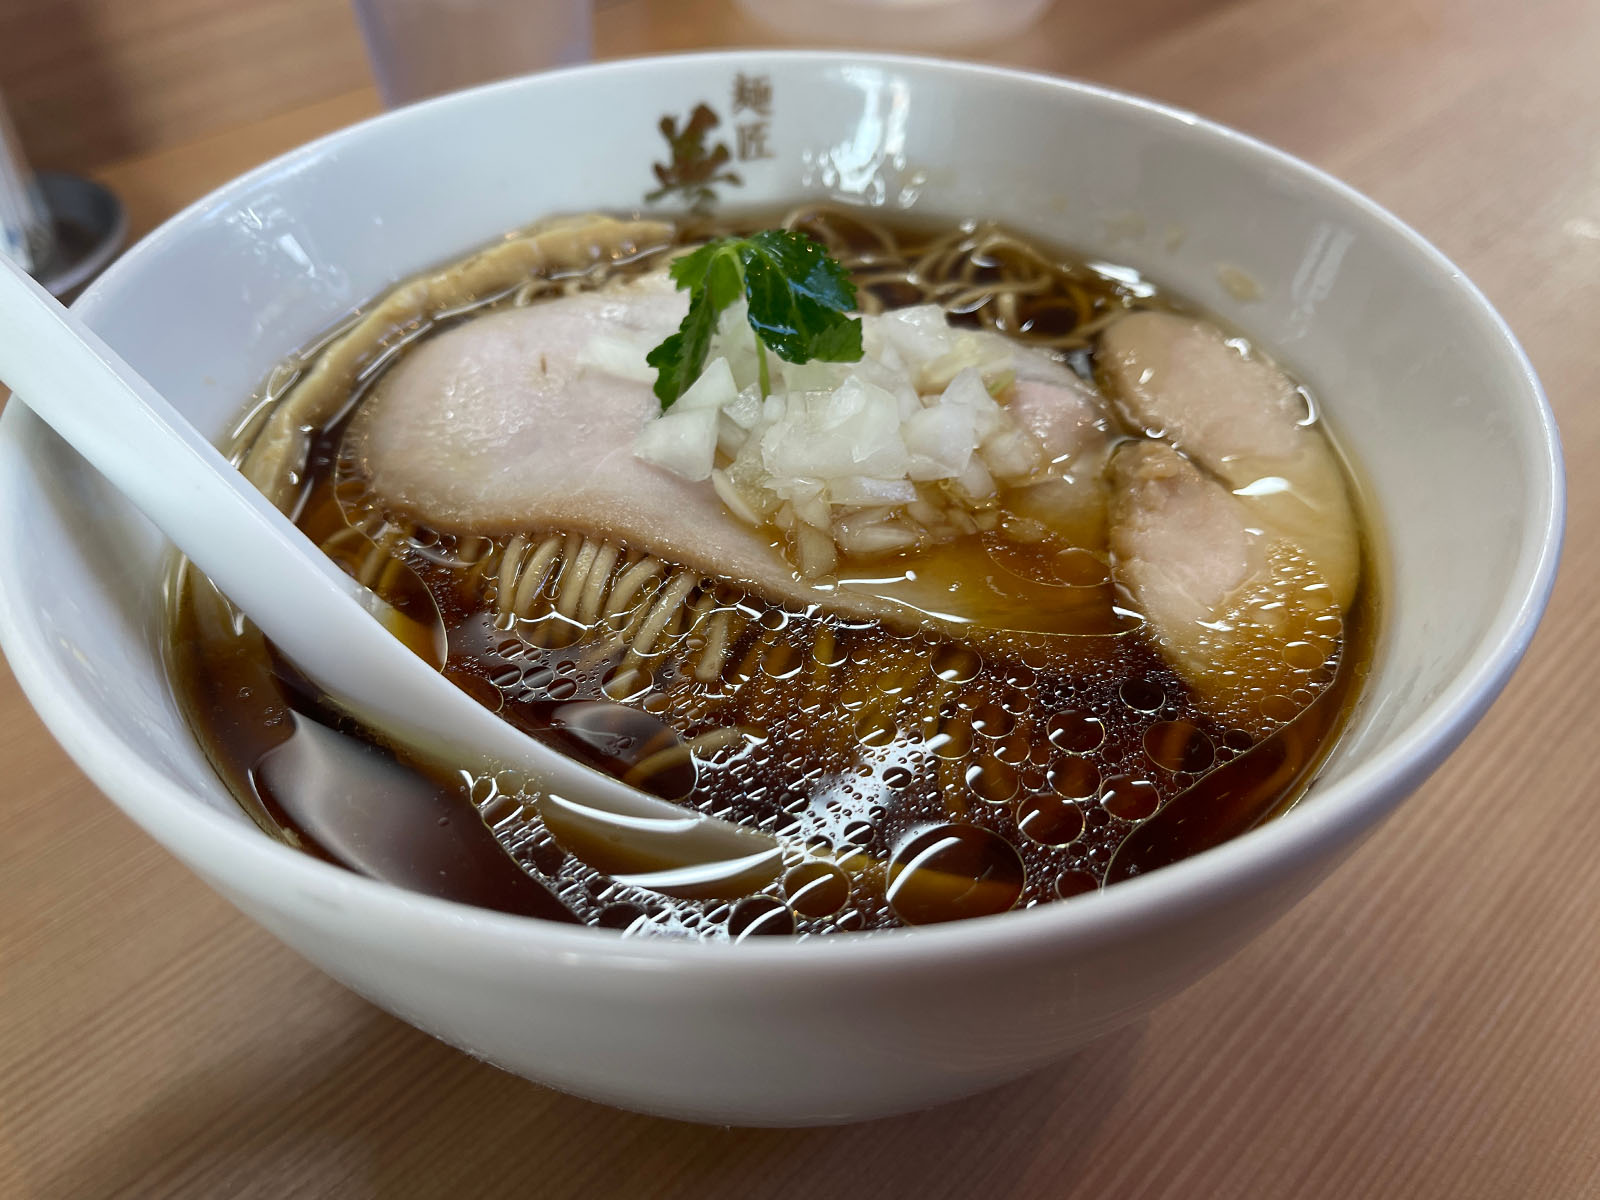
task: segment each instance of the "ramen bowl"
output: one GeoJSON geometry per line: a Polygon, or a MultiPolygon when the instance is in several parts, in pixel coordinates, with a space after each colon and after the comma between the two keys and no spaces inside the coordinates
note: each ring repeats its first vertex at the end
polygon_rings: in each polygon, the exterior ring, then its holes
{"type": "Polygon", "coordinates": [[[1217,848],[1098,893],[1023,911],[913,930],[722,943],[636,938],[474,909],[378,883],[287,848],[252,824],[219,781],[183,721],[162,664],[164,539],[18,403],[0,418],[0,644],[46,724],[105,795],[238,908],[372,1002],[467,1052],[549,1086],[639,1111],[724,1123],[803,1124],[865,1119],[949,1100],[1036,1070],[1149,1009],[1216,967],[1300,899],[1436,767],[1481,716],[1521,656],[1544,606],[1558,554],[1563,495],[1556,433],[1537,380],[1504,323],[1460,272],[1395,218],[1314,168],[1187,113],[1060,79],[955,63],[832,53],[737,53],[626,61],[510,81],[398,111],[323,139],[237,179],[177,216],[130,251],[78,302],[81,315],[204,431],[220,438],[272,365],[391,283],[549,213],[691,203],[760,210],[821,196],[886,211],[989,217],[1092,257],[1128,264],[1245,331],[1312,386],[1368,488],[1381,529],[1382,624],[1367,689],[1319,777],[1292,812],[1217,848]]]}

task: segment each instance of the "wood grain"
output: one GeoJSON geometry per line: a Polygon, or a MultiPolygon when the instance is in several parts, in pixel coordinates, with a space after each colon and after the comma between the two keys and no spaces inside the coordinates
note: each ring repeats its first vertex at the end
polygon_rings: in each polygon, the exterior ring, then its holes
{"type": "MultiPolygon", "coordinates": [[[[1143,91],[1247,129],[1331,169],[1397,211],[1456,259],[1510,318],[1547,385],[1564,433],[1572,483],[1567,557],[1549,615],[1524,667],[1467,746],[1360,852],[1268,935],[1147,1021],[1032,1079],[956,1106],[857,1128],[799,1132],[725,1131],[633,1117],[544,1091],[459,1056],[345,993],[233,912],[147,841],[74,772],[7,681],[0,698],[0,1195],[31,1198],[526,1195],[546,1197],[1174,1197],[1587,1197],[1600,1195],[1600,969],[1592,931],[1600,900],[1600,724],[1592,698],[1600,651],[1592,598],[1600,583],[1600,359],[1593,348],[1600,280],[1600,11],[1585,0],[1394,0],[1067,3],[1036,30],[992,55],[1143,91]]],[[[234,170],[372,106],[367,92],[106,170],[148,222],[234,170]]],[[[604,10],[601,43],[610,52],[754,38],[720,0],[631,0],[604,10]]]]}
{"type": "Polygon", "coordinates": [[[77,170],[285,110],[357,88],[369,79],[361,43],[348,3],[341,0],[0,0],[0,85],[28,153],[37,166],[77,170]]]}

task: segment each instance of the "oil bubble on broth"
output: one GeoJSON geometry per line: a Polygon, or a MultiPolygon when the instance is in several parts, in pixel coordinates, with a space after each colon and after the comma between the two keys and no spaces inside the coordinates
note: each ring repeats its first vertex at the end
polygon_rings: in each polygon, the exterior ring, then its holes
{"type": "MultiPolygon", "coordinates": [[[[1324,531],[1353,487],[1320,425],[1280,436],[1269,415],[1300,389],[1252,350],[1127,269],[1109,270],[984,222],[887,221],[817,206],[738,221],[556,221],[399,288],[273,375],[232,450],[250,477],[344,568],[412,615],[412,643],[470,697],[535,738],[632,786],[777,838],[782,860],[718,879],[675,879],[622,844],[598,845],[562,820],[530,779],[474,772],[385,743],[334,709],[191,568],[172,577],[170,670],[191,726],[241,805],[273,836],[364,874],[488,907],[638,934],[741,940],[931,924],[1057,902],[1100,888],[1133,830],[1156,828],[1171,803],[1223,768],[1250,822],[1290,806],[1348,717],[1370,654],[1377,599],[1362,530],[1324,531]],[[733,539],[778,568],[719,573],[672,512],[629,517],[623,495],[605,519],[509,521],[453,504],[425,514],[376,474],[371,426],[396,407],[405,369],[475,322],[649,280],[685,245],[774,224],[810,232],[854,275],[863,314],[940,306],[952,328],[1004,335],[1029,355],[986,381],[998,409],[1024,437],[1008,448],[989,440],[995,490],[916,484],[893,493],[897,509],[859,499],[733,539]],[[1186,370],[1244,370],[1269,416],[1248,467],[1186,370]],[[1313,478],[1304,495],[1270,495],[1259,479],[1295,478],[1313,478]],[[1052,387],[1078,408],[1050,408],[1052,387]]],[[[621,353],[609,343],[582,348],[584,387],[612,387],[589,360],[621,353]]],[[[1188,825],[1163,843],[1169,859],[1214,836],[1188,825]]],[[[695,514],[723,509],[709,482],[697,486],[695,514]]]]}

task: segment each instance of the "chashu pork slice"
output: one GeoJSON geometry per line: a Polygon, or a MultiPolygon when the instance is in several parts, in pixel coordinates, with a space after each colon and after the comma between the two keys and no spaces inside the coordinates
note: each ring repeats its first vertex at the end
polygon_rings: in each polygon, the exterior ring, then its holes
{"type": "Polygon", "coordinates": [[[1077,546],[1100,552],[1106,545],[1106,488],[1104,470],[1111,444],[1111,424],[1103,399],[1093,387],[1053,361],[1031,353],[1019,369],[1005,407],[1009,415],[1040,442],[1047,465],[1038,480],[1014,491],[1007,504],[1018,515],[1038,520],[1077,546]]]}
{"type": "Polygon", "coordinates": [[[1132,425],[1171,444],[1240,499],[1253,527],[1288,543],[1316,569],[1341,608],[1349,608],[1359,581],[1361,565],[1359,535],[1345,477],[1331,444],[1320,430],[1307,424],[1307,402],[1293,383],[1278,367],[1249,354],[1210,323],[1161,312],[1139,312],[1119,319],[1103,333],[1095,359],[1100,376],[1132,425]]]}
{"type": "Polygon", "coordinates": [[[1110,544],[1117,576],[1132,594],[1159,651],[1218,720],[1256,736],[1304,707],[1314,673],[1331,654],[1343,629],[1340,606],[1314,566],[1290,542],[1261,533],[1247,504],[1164,442],[1140,439],[1123,443],[1112,454],[1108,468],[1110,544]]]}
{"type": "MultiPolygon", "coordinates": [[[[973,625],[1022,633],[1120,632],[1127,623],[1115,614],[1109,586],[1100,612],[1060,611],[1057,592],[998,596],[973,588],[976,613],[960,612],[934,562],[911,583],[879,587],[871,578],[815,583],[802,581],[767,534],[731,516],[709,483],[685,480],[637,458],[632,450],[639,430],[660,408],[648,382],[586,364],[595,335],[648,348],[675,330],[685,311],[687,298],[658,273],[618,286],[484,315],[422,342],[384,376],[353,419],[346,439],[381,505],[445,531],[499,536],[536,529],[561,529],[599,536],[748,588],[769,601],[971,635],[973,625]]],[[[1060,372],[1060,402],[1074,406],[1059,429],[1076,430],[1084,400],[1067,369],[1038,355],[1026,373],[1039,390],[1051,386],[1038,377],[1060,372]]],[[[1029,427],[1044,426],[1049,394],[1035,391],[1029,427]]]]}

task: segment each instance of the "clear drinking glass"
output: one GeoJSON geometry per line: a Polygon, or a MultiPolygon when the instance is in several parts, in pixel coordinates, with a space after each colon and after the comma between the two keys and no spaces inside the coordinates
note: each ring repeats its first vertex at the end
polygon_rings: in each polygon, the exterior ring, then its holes
{"type": "Polygon", "coordinates": [[[0,250],[27,271],[34,272],[49,258],[53,240],[51,222],[36,180],[24,157],[2,100],[0,100],[0,250]]]}
{"type": "Polygon", "coordinates": [[[591,55],[591,17],[589,0],[354,0],[354,6],[382,100],[388,108],[469,85],[549,67],[583,61],[591,55]]]}
{"type": "Polygon", "coordinates": [[[991,44],[1018,34],[1036,21],[1052,0],[738,0],[741,6],[759,20],[790,36],[886,47],[957,50],[991,44]]]}

